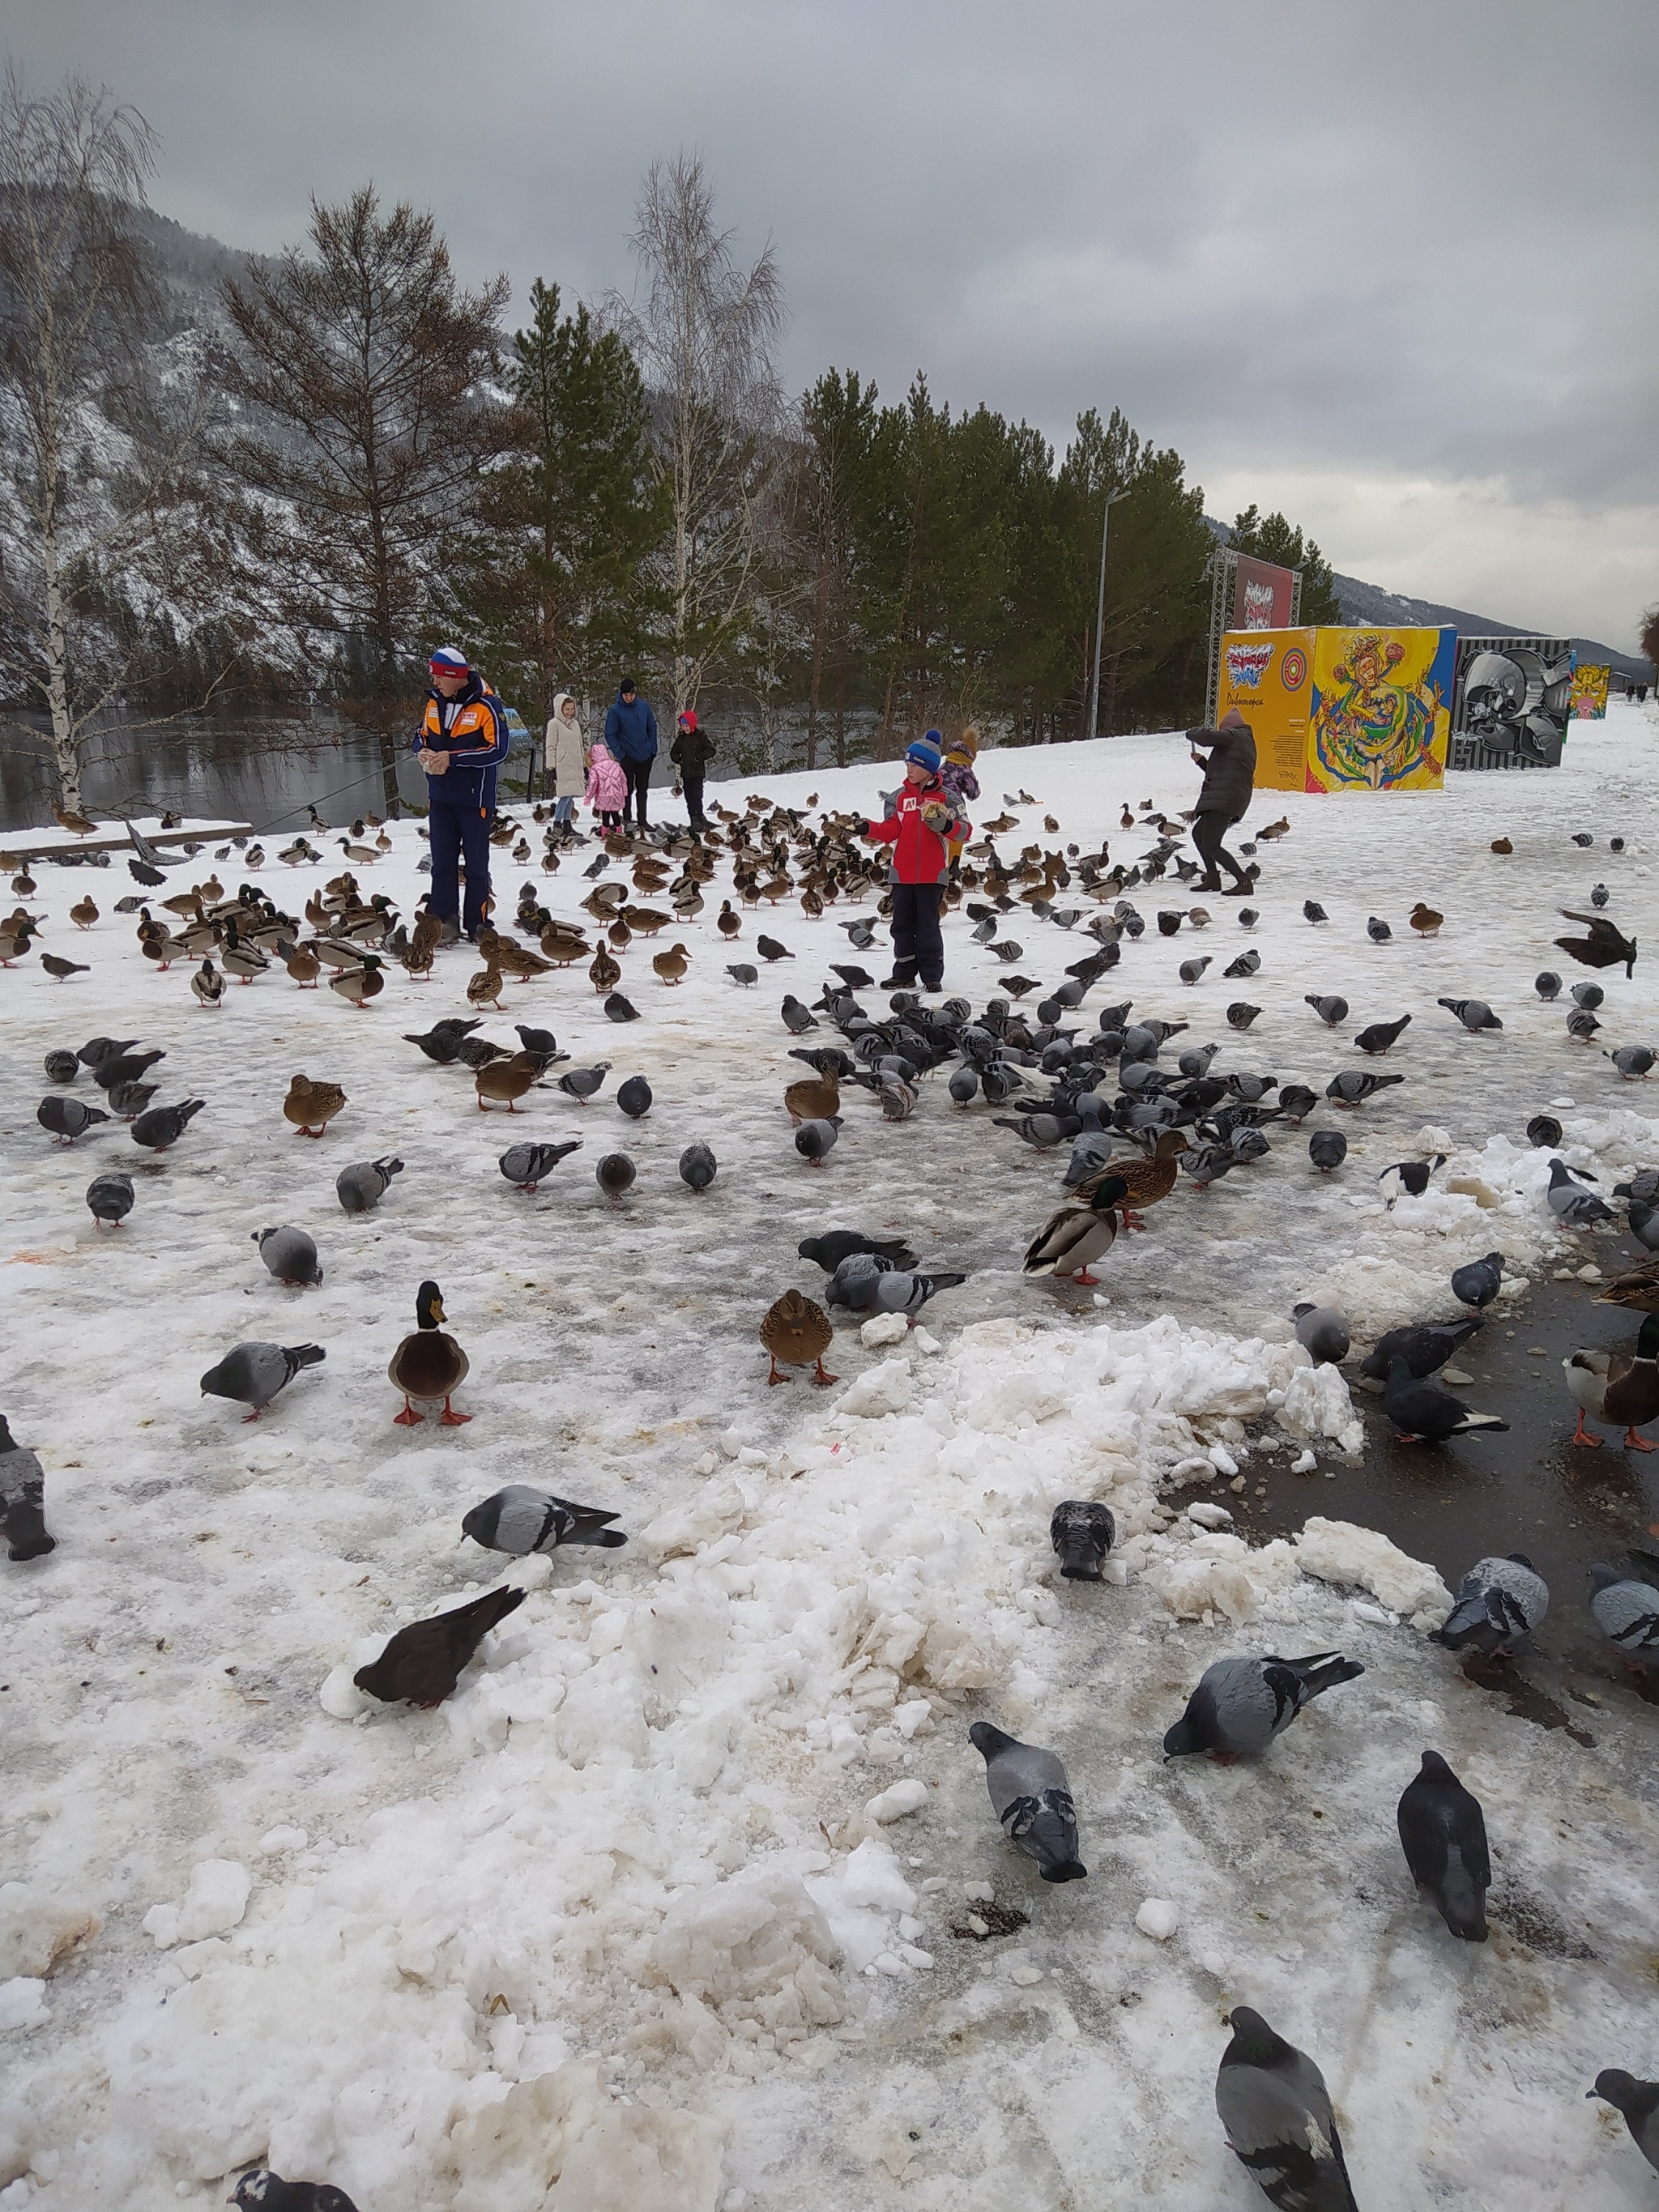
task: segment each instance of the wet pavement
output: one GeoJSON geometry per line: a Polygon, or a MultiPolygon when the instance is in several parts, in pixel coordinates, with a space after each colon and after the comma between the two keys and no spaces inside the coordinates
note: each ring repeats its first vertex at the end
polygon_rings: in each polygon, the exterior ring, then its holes
{"type": "MultiPolygon", "coordinates": [[[[1383,1413],[1381,1398],[1353,1382],[1352,1397],[1367,1430],[1364,1465],[1353,1469],[1328,1454],[1312,1474],[1291,1475],[1285,1456],[1252,1455],[1244,1492],[1226,1498],[1240,1534],[1254,1543],[1297,1533],[1311,1514],[1355,1521],[1380,1530],[1411,1555],[1433,1563],[1454,1591],[1464,1571],[1482,1555],[1523,1551],[1551,1586],[1551,1611],[1537,1638],[1521,1645],[1513,1662],[1466,1663],[1469,1679],[1510,1699],[1511,1710],[1543,1724],[1593,1735],[1597,1708],[1639,1698],[1659,1708],[1659,1684],[1634,1678],[1598,1632],[1587,1607],[1589,1565],[1599,1559],[1616,1564],[1630,1545],[1659,1551],[1659,1456],[1624,1450],[1618,1429],[1590,1427],[1604,1439],[1600,1451],[1571,1443],[1577,1409],[1566,1393],[1560,1362],[1577,1347],[1632,1351],[1643,1316],[1594,1302],[1599,1287],[1544,1277],[1461,1348],[1451,1365],[1474,1380],[1445,1387],[1480,1411],[1501,1414],[1510,1430],[1435,1447],[1402,1443],[1383,1413]]],[[[1628,1264],[1611,1239],[1597,1239],[1584,1249],[1608,1278],[1628,1264]]]]}

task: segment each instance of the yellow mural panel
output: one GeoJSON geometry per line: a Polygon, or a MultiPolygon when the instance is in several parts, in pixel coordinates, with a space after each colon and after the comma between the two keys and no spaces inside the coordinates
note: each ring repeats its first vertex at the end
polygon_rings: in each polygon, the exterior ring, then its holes
{"type": "Polygon", "coordinates": [[[1448,754],[1456,635],[1451,628],[1364,629],[1320,629],[1314,653],[1314,697],[1309,726],[1307,789],[1437,790],[1443,787],[1448,754]]]}
{"type": "Polygon", "coordinates": [[[1301,792],[1306,787],[1306,763],[1315,630],[1310,628],[1229,633],[1223,638],[1218,712],[1236,707],[1251,727],[1257,750],[1256,788],[1301,792]]]}
{"type": "Polygon", "coordinates": [[[1593,720],[1606,719],[1611,671],[1609,665],[1585,664],[1574,669],[1571,684],[1570,712],[1572,719],[1593,720]]]}

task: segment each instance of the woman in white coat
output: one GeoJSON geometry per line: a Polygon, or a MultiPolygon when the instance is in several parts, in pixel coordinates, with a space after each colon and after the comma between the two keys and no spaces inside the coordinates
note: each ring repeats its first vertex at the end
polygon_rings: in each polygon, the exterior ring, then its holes
{"type": "Polygon", "coordinates": [[[586,772],[582,730],[575,700],[562,691],[555,696],[552,716],[547,723],[545,735],[545,765],[549,788],[556,801],[555,823],[570,825],[575,801],[584,792],[586,772]]]}

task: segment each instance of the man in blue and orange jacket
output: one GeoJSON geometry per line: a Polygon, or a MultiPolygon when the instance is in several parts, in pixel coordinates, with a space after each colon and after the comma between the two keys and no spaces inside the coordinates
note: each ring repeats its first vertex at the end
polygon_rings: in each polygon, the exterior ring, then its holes
{"type": "Polygon", "coordinates": [[[428,663],[431,683],[422,728],[410,748],[428,777],[429,846],[432,868],[429,908],[445,924],[440,943],[456,942],[464,926],[468,940],[476,941],[484,921],[490,888],[489,835],[495,809],[496,769],[507,757],[509,735],[504,708],[457,648],[443,647],[428,663]],[[464,854],[466,877],[465,918],[461,918],[459,864],[464,854]]]}
{"type": "Polygon", "coordinates": [[[891,843],[893,972],[884,987],[910,988],[920,975],[923,989],[932,992],[942,988],[945,957],[939,913],[948,871],[951,841],[969,835],[971,825],[940,777],[942,754],[935,732],[910,745],[905,755],[906,783],[890,799],[890,811],[883,822],[868,823],[866,834],[874,841],[891,843]]]}

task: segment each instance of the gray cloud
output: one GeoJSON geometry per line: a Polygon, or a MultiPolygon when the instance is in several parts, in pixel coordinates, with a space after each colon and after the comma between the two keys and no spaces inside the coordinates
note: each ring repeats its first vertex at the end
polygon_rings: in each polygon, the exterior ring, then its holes
{"type": "Polygon", "coordinates": [[[167,139],[157,205],[231,242],[269,249],[300,233],[311,191],[332,198],[372,173],[385,191],[431,205],[468,275],[506,268],[521,297],[538,273],[586,295],[629,279],[625,237],[639,176],[653,155],[699,146],[744,245],[775,238],[794,310],[784,365],[797,385],[831,362],[860,367],[896,398],[921,368],[939,396],[1025,416],[1061,443],[1080,407],[1120,404],[1145,434],[1180,448],[1218,513],[1249,496],[1310,520],[1337,565],[1401,589],[1628,641],[1638,607],[1659,593],[1659,301],[1651,276],[1659,160],[1645,108],[1659,64],[1659,17],[1648,0],[1607,0],[1568,19],[1540,0],[1142,4],[803,4],[775,0],[651,6],[540,0],[295,0],[234,11],[217,0],[149,0],[116,16],[104,0],[60,0],[9,20],[6,45],[38,80],[77,67],[140,105],[167,139]]]}

